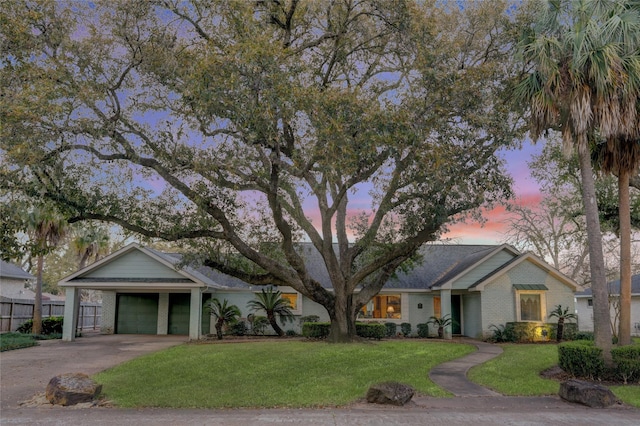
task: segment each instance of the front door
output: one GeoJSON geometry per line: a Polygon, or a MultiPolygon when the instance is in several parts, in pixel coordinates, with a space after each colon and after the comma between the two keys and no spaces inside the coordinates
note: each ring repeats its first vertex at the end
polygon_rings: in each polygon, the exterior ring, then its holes
{"type": "Polygon", "coordinates": [[[462,335],[461,318],[461,295],[451,295],[451,308],[452,316],[451,314],[452,322],[452,335],[462,335]]]}

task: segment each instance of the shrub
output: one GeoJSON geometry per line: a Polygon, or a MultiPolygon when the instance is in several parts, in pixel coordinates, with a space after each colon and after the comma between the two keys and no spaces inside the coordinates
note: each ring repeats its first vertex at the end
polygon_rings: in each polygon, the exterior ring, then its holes
{"type": "MultiPolygon", "coordinates": [[[[62,334],[63,330],[63,316],[55,316],[42,319],[42,335],[62,334]]],[[[33,321],[34,320],[30,319],[23,323],[18,327],[16,331],[20,333],[27,334],[32,333],[33,321]]]]}
{"type": "Polygon", "coordinates": [[[625,346],[614,348],[611,352],[613,361],[615,365],[615,374],[624,381],[625,385],[629,382],[640,381],[640,345],[635,345],[625,346]]]}
{"type": "Polygon", "coordinates": [[[244,321],[240,320],[240,321],[235,322],[230,325],[228,330],[230,335],[239,336],[244,336],[246,335],[248,330],[247,326],[244,321]]]}
{"type": "Polygon", "coordinates": [[[287,330],[286,331],[286,335],[292,337],[296,336],[297,335],[295,331],[296,330],[289,329],[287,330]]]}
{"type": "Polygon", "coordinates": [[[425,323],[420,323],[422,324],[417,324],[417,333],[419,337],[424,338],[428,338],[430,333],[429,330],[429,325],[431,324],[425,323]]]}
{"type": "Polygon", "coordinates": [[[300,319],[300,323],[301,325],[305,323],[314,323],[319,322],[320,317],[317,315],[310,315],[306,316],[302,316],[300,319]]]}
{"type": "Polygon", "coordinates": [[[555,332],[556,324],[551,324],[549,323],[540,325],[539,323],[529,322],[507,322],[504,328],[509,328],[512,330],[515,342],[533,342],[544,338],[549,339],[555,339],[555,332]]]}
{"type": "Polygon", "coordinates": [[[499,343],[516,342],[516,337],[514,333],[513,327],[509,325],[501,325],[497,326],[492,323],[489,327],[493,332],[493,336],[486,340],[493,342],[499,343]]]}
{"type": "Polygon", "coordinates": [[[575,341],[563,343],[558,346],[559,366],[566,372],[576,377],[592,379],[600,379],[603,375],[605,370],[602,349],[598,348],[591,341],[575,341]]]}
{"type": "Polygon", "coordinates": [[[594,340],[594,334],[593,332],[583,331],[579,331],[578,333],[577,331],[573,339],[574,340],[579,341],[577,340],[592,341],[594,340]]]}
{"type": "Polygon", "coordinates": [[[326,322],[308,322],[302,324],[302,334],[304,337],[311,338],[324,339],[329,335],[330,329],[330,323],[326,322]]]}
{"type": "Polygon", "coordinates": [[[400,326],[402,335],[405,337],[409,337],[411,333],[411,324],[406,322],[402,322],[400,326]]]}
{"type": "Polygon", "coordinates": [[[368,338],[381,339],[385,337],[388,329],[385,324],[373,323],[356,323],[356,334],[361,337],[368,338]]]}
{"type": "Polygon", "coordinates": [[[269,322],[267,318],[264,316],[252,316],[252,331],[254,335],[264,335],[265,330],[268,325],[269,327],[269,322]]]}
{"type": "Polygon", "coordinates": [[[384,324],[386,328],[386,337],[391,337],[395,336],[397,331],[397,327],[396,323],[391,322],[387,322],[384,324]]]}

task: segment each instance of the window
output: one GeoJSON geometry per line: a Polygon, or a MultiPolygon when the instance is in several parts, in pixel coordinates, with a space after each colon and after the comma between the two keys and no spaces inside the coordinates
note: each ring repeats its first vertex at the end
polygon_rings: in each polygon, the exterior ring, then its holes
{"type": "Polygon", "coordinates": [[[434,315],[436,318],[440,318],[441,316],[441,298],[439,297],[434,297],[433,300],[433,309],[434,315]]]}
{"type": "Polygon", "coordinates": [[[587,301],[588,308],[589,307],[593,307],[593,299],[591,298],[590,297],[587,301]]]}
{"type": "Polygon", "coordinates": [[[374,296],[361,310],[363,318],[371,318],[380,319],[384,318],[395,319],[401,319],[402,315],[401,308],[401,297],[398,293],[397,295],[380,295],[374,296]]]}
{"type": "Polygon", "coordinates": [[[521,321],[541,321],[540,305],[540,294],[521,294],[520,297],[521,317],[521,321]]]}
{"type": "Polygon", "coordinates": [[[297,311],[298,309],[298,293],[281,293],[281,297],[288,300],[289,302],[291,311],[297,311]]]}

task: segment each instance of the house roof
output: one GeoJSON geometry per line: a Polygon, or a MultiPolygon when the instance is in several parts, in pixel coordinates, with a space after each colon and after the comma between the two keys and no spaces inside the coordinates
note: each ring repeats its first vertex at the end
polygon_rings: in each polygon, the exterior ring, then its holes
{"type": "MultiPolygon", "coordinates": [[[[631,291],[632,295],[636,295],[640,296],[640,274],[632,276],[631,285],[631,291]]],[[[620,280],[616,280],[608,283],[609,294],[616,295],[620,295],[620,280]]],[[[585,297],[593,297],[592,288],[585,289],[587,290],[576,293],[576,297],[584,298],[585,297]]]]}
{"type": "MultiPolygon", "coordinates": [[[[508,245],[459,245],[429,244],[422,247],[419,252],[419,258],[411,270],[399,271],[388,281],[382,290],[425,290],[438,289],[446,286],[473,270],[475,282],[467,284],[470,289],[481,290],[491,277],[504,273],[522,261],[530,260],[539,266],[561,275],[541,260],[529,253],[521,254],[514,248],[508,245]],[[497,257],[496,254],[504,252],[510,255],[497,257]],[[478,265],[483,265],[483,269],[477,269],[478,265]],[[491,263],[484,263],[491,259],[491,263]]],[[[251,285],[237,278],[227,275],[205,266],[191,266],[183,264],[183,256],[178,253],[166,253],[134,244],[129,245],[85,269],[60,281],[61,286],[107,282],[117,286],[128,283],[132,285],[148,283],[161,283],[162,279],[124,278],[94,278],[87,276],[87,272],[97,269],[114,260],[129,253],[133,250],[137,250],[172,268],[184,277],[167,279],[166,282],[177,283],[197,282],[211,288],[224,289],[250,289],[251,285]]],[[[332,287],[328,272],[321,255],[311,243],[302,243],[299,247],[310,275],[328,290],[332,287]]],[[[563,279],[575,289],[572,280],[563,279]]]]}
{"type": "Polygon", "coordinates": [[[36,277],[25,271],[20,267],[18,265],[0,260],[0,277],[5,278],[23,279],[26,280],[35,279],[36,277]]]}
{"type": "Polygon", "coordinates": [[[184,285],[195,284],[213,288],[223,288],[220,284],[205,276],[193,268],[180,265],[180,258],[161,252],[141,246],[136,243],[132,243],[79,271],[61,280],[58,284],[63,287],[72,286],[78,286],[78,284],[97,285],[101,283],[113,283],[137,285],[138,284],[163,283],[169,285],[184,285]],[[177,278],[151,278],[147,279],[138,277],[94,277],[86,276],[89,272],[97,270],[134,251],[138,251],[152,258],[158,262],[174,270],[183,277],[177,278]]]}

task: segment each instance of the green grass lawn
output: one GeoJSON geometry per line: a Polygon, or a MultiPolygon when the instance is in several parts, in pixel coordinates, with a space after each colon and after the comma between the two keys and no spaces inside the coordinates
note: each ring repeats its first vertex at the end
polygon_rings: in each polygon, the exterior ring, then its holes
{"type": "Polygon", "coordinates": [[[38,344],[33,335],[11,332],[9,333],[4,333],[0,334],[0,351],[4,351],[17,349],[39,345],[38,344]]]}
{"type": "Polygon", "coordinates": [[[121,407],[221,408],[228,407],[311,407],[344,405],[363,397],[371,384],[393,380],[411,385],[421,394],[441,397],[450,395],[428,379],[428,372],[436,365],[465,355],[474,351],[472,346],[461,344],[404,340],[353,344],[329,344],[320,342],[286,341],[216,344],[181,345],[136,359],[96,375],[95,379],[102,384],[105,396],[121,407]]]}
{"type": "MultiPolygon", "coordinates": [[[[540,372],[558,364],[558,350],[555,344],[503,344],[504,353],[498,357],[470,370],[468,376],[471,380],[505,395],[524,395],[528,396],[557,394],[559,390],[559,382],[551,379],[544,379],[539,376],[540,372]]],[[[630,405],[640,407],[640,385],[629,385],[627,386],[611,386],[610,388],[618,398],[630,405]]]]}

